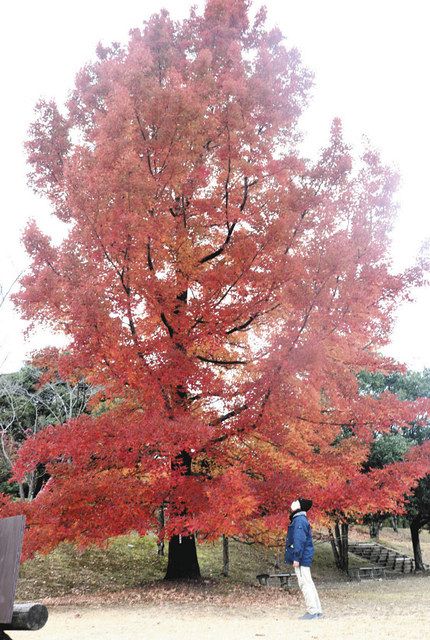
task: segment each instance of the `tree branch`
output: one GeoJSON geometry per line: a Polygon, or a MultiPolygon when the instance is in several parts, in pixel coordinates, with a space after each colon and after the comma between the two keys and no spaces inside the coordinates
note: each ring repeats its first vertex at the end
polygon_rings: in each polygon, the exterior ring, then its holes
{"type": "Polygon", "coordinates": [[[173,328],[168,321],[164,313],[162,311],[160,316],[163,323],[166,327],[169,333],[170,337],[173,337],[174,333],[174,329],[173,328]]]}
{"type": "Polygon", "coordinates": [[[232,234],[237,223],[236,219],[234,222],[230,224],[227,221],[227,228],[228,230],[226,238],[223,244],[216,250],[207,255],[199,260],[199,264],[203,264],[215,258],[221,254],[229,243],[231,239],[232,234]]]}
{"type": "Polygon", "coordinates": [[[259,314],[255,314],[251,316],[250,317],[247,321],[240,325],[236,327],[234,327],[226,331],[226,334],[229,335],[235,332],[244,330],[248,327],[259,314]]]}
{"type": "Polygon", "coordinates": [[[203,362],[209,363],[221,366],[237,365],[241,365],[248,364],[248,361],[242,360],[221,360],[209,358],[202,356],[197,356],[197,358],[203,362]]]}

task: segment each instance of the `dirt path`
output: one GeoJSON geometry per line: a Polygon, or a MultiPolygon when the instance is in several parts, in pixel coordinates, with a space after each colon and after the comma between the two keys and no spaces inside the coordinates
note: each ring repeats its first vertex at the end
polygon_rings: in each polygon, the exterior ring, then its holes
{"type": "Polygon", "coordinates": [[[302,612],[301,601],[293,594],[279,594],[279,590],[266,589],[257,603],[251,599],[250,606],[241,598],[215,603],[208,601],[178,603],[174,601],[154,602],[120,606],[106,605],[75,607],[50,607],[50,617],[45,628],[28,636],[28,632],[10,632],[12,640],[141,640],[250,640],[254,638],[266,638],[276,640],[291,638],[318,640],[358,640],[386,638],[391,636],[419,640],[430,636],[430,578],[417,578],[392,581],[366,582],[320,588],[320,594],[327,614],[324,619],[306,622],[296,620],[302,612]]]}

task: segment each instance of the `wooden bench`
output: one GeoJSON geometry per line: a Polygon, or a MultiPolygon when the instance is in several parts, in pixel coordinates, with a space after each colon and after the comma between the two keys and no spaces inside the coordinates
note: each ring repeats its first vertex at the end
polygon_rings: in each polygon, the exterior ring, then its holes
{"type": "Polygon", "coordinates": [[[296,577],[295,573],[291,573],[271,574],[263,573],[265,574],[260,574],[256,576],[258,581],[261,586],[268,586],[268,580],[272,578],[277,578],[280,582],[280,586],[288,588],[293,586],[291,580],[296,577]]]}
{"type": "Polygon", "coordinates": [[[385,568],[381,566],[366,566],[364,567],[360,567],[356,569],[350,570],[349,572],[349,576],[358,580],[365,579],[386,578],[385,568]]]}
{"type": "Polygon", "coordinates": [[[0,640],[11,640],[4,630],[38,630],[43,627],[47,620],[49,614],[45,605],[30,603],[16,604],[14,600],[24,532],[25,519],[22,515],[0,519],[0,640]]]}

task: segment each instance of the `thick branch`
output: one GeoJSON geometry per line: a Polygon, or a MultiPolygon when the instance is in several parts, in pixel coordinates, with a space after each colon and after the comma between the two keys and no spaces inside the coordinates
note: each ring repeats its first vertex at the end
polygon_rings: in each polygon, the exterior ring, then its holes
{"type": "Polygon", "coordinates": [[[226,238],[223,244],[216,250],[207,255],[199,260],[199,264],[203,264],[215,258],[221,254],[225,249],[231,239],[232,234],[237,223],[235,220],[232,224],[227,223],[227,228],[228,230],[226,238]]]}
{"type": "Polygon", "coordinates": [[[210,422],[210,426],[216,426],[241,413],[249,407],[245,404],[221,416],[211,423],[210,422]]]}
{"type": "Polygon", "coordinates": [[[226,331],[227,335],[234,333],[234,332],[246,330],[251,324],[254,320],[274,310],[280,306],[280,302],[268,309],[251,315],[249,319],[240,325],[234,327],[226,331]]]}
{"type": "Polygon", "coordinates": [[[226,331],[226,334],[229,335],[235,332],[245,330],[253,321],[260,314],[255,314],[251,316],[250,317],[247,321],[240,325],[236,327],[234,327],[226,331]]]}
{"type": "Polygon", "coordinates": [[[169,333],[170,337],[173,337],[174,333],[174,329],[173,328],[168,321],[164,313],[165,312],[161,312],[161,319],[163,323],[166,327],[169,333]]]}
{"type": "Polygon", "coordinates": [[[243,212],[247,202],[249,192],[249,188],[257,183],[258,180],[256,179],[249,183],[249,179],[246,175],[244,178],[244,189],[243,198],[240,207],[239,207],[241,212],[243,212]]]}
{"type": "MultiPolygon", "coordinates": [[[[154,171],[151,164],[150,156],[150,152],[148,146],[146,148],[146,152],[147,162],[150,173],[153,178],[154,176],[154,171]]],[[[143,127],[139,116],[136,110],[135,113],[136,117],[143,140],[147,143],[147,139],[145,135],[143,127]]]]}
{"type": "Polygon", "coordinates": [[[197,358],[203,362],[209,363],[222,366],[237,365],[243,365],[248,363],[248,361],[242,360],[221,360],[209,358],[202,356],[197,356],[197,358]]]}
{"type": "Polygon", "coordinates": [[[147,261],[149,269],[153,272],[154,271],[154,267],[151,254],[151,249],[150,238],[148,238],[147,247],[147,261]]]}
{"type": "MultiPolygon", "coordinates": [[[[264,410],[272,392],[272,387],[269,387],[263,397],[260,411],[255,422],[247,427],[242,427],[234,431],[230,431],[219,436],[213,439],[208,443],[211,445],[220,443],[231,437],[242,433],[246,430],[251,431],[255,430],[264,413],[264,410]]],[[[219,424],[248,408],[247,404],[241,407],[226,414],[213,423],[210,426],[219,424]]],[[[275,370],[275,379],[281,367],[279,365],[275,370]]],[[[200,451],[206,451],[205,447],[200,451]]]]}

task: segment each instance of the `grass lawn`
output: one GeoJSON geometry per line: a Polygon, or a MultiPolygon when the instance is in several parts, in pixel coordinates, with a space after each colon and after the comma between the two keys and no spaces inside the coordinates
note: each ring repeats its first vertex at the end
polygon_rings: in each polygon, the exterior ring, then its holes
{"type": "MultiPolygon", "coordinates": [[[[167,565],[167,556],[161,557],[157,555],[156,539],[152,536],[140,537],[134,534],[113,539],[104,550],[94,547],[81,552],[77,551],[72,545],[62,544],[54,551],[46,556],[38,556],[22,565],[18,583],[17,598],[22,600],[70,594],[88,594],[103,591],[116,591],[137,588],[144,584],[162,579],[167,565]]],[[[236,584],[251,585],[256,584],[256,574],[264,572],[282,572],[287,570],[283,562],[283,548],[275,550],[256,544],[250,545],[230,540],[230,574],[228,578],[222,577],[222,541],[198,544],[198,554],[201,571],[204,578],[218,583],[218,588],[228,587],[236,584]],[[278,557],[279,569],[274,568],[278,557]]],[[[344,582],[347,578],[335,568],[330,544],[317,542],[313,571],[313,575],[318,582],[344,582]]],[[[363,565],[363,561],[350,555],[351,567],[363,565]]]]}

